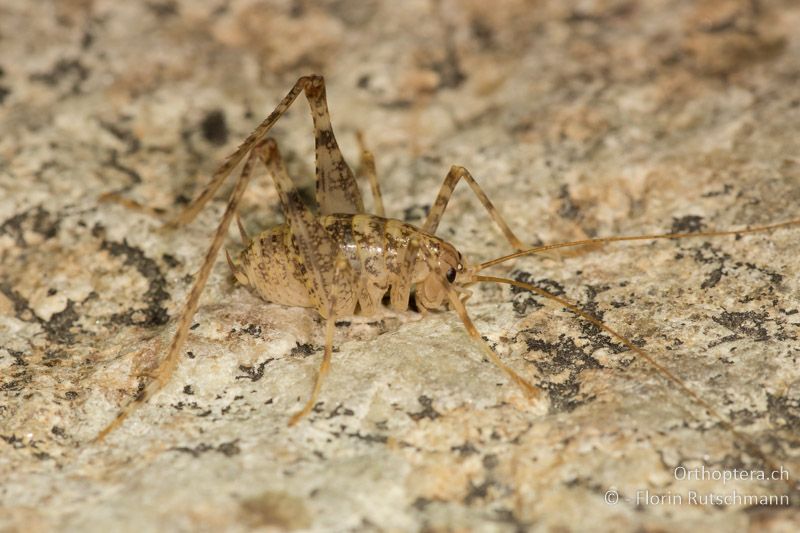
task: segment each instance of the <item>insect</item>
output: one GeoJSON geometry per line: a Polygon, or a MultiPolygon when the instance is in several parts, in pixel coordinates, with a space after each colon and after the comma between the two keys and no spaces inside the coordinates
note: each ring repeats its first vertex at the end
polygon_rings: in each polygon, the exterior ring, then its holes
{"type": "MultiPolygon", "coordinates": [[[[234,277],[264,299],[278,304],[313,308],[325,321],[325,343],[323,359],[307,402],[288,422],[295,425],[313,409],[331,365],[335,319],[355,314],[374,315],[386,294],[393,310],[406,310],[411,296],[422,313],[449,307],[457,313],[467,332],[485,355],[531,398],[540,391],[501,360],[479,334],[466,309],[470,285],[479,282],[503,283],[522,288],[561,305],[615,338],[722,423],[736,437],[761,458],[765,456],[720,413],[667,368],[627,338],[566,299],[534,285],[517,280],[480,274],[487,268],[521,257],[568,247],[592,246],[624,241],[741,235],[768,231],[799,224],[799,219],[763,226],[733,230],[596,238],[527,248],[513,232],[470,173],[462,166],[451,167],[421,228],[385,216],[373,157],[358,137],[362,148],[361,167],[370,182],[377,214],[367,214],[355,176],[340,152],[330,121],[323,77],[307,76],[300,78],[276,108],[219,167],[207,188],[167,225],[174,228],[191,222],[239,164],[245,162],[177,323],[177,328],[167,352],[140,393],[95,437],[98,442],[121,424],[138,406],[144,403],[168,383],[175,370],[202,293],[231,221],[235,218],[246,248],[235,259],[225,252],[234,277]],[[434,235],[455,187],[459,181],[465,180],[515,252],[480,264],[471,264],[453,245],[434,235]],[[317,213],[305,205],[286,170],[275,141],[266,135],[302,92],[311,107],[315,136],[317,213]],[[275,183],[286,223],[249,238],[236,212],[257,163],[262,163],[275,183]]],[[[110,196],[106,198],[137,208],[135,202],[110,196]]]]}

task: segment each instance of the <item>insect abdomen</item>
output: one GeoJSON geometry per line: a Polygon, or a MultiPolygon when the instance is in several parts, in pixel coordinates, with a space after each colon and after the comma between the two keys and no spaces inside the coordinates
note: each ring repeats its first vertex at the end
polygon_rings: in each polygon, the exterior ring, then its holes
{"type": "MultiPolygon", "coordinates": [[[[376,312],[384,296],[403,270],[402,259],[412,237],[416,234],[425,237],[430,237],[415,228],[398,220],[363,214],[335,214],[320,217],[320,223],[348,261],[356,281],[354,286],[362,314],[371,315],[376,312]]],[[[287,238],[288,227],[282,224],[258,235],[239,256],[239,269],[246,275],[248,283],[265,300],[289,306],[314,307],[299,273],[295,272],[293,259],[300,253],[291,248],[291,239],[287,238]]],[[[396,301],[392,300],[392,307],[405,310],[408,300],[396,301]]]]}
{"type": "Polygon", "coordinates": [[[289,306],[312,307],[313,305],[303,281],[299,278],[292,265],[292,259],[298,253],[288,248],[286,239],[287,225],[275,227],[261,233],[251,241],[247,247],[240,253],[238,269],[247,277],[248,284],[255,290],[258,295],[268,301],[289,306]]]}

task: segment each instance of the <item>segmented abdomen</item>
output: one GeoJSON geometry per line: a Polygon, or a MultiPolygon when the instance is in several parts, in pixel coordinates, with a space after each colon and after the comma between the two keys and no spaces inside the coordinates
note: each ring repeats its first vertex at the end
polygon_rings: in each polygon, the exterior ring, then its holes
{"type": "MultiPolygon", "coordinates": [[[[435,238],[410,225],[398,220],[363,214],[334,214],[320,217],[320,223],[348,261],[355,276],[357,296],[363,314],[369,315],[374,313],[391,284],[396,281],[401,273],[403,256],[411,241],[415,235],[422,239],[435,238]]],[[[239,256],[239,269],[247,276],[249,283],[260,296],[269,301],[285,305],[309,307],[313,306],[301,277],[295,270],[293,258],[299,255],[293,248],[288,234],[289,228],[282,224],[258,235],[239,256]]]]}

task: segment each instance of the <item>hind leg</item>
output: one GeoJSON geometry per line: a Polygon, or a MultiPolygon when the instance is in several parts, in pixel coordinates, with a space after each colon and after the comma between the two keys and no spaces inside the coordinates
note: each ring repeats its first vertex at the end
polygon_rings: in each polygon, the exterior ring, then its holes
{"type": "Polygon", "coordinates": [[[289,259],[305,285],[309,298],[317,312],[326,320],[326,340],[325,353],[310,397],[302,409],[290,419],[290,425],[295,424],[312,410],[330,368],[335,317],[353,314],[357,301],[358,281],[347,258],[322,225],[319,218],[305,205],[286,170],[274,140],[267,139],[259,155],[273,180],[279,195],[285,219],[290,231],[289,238],[291,243],[289,259]]]}
{"type": "Polygon", "coordinates": [[[214,264],[217,255],[227,233],[228,228],[233,218],[250,179],[255,158],[252,153],[244,166],[230,197],[227,207],[218,226],[180,317],[178,324],[167,354],[151,375],[151,379],[133,401],[124,407],[110,424],[103,429],[94,440],[98,442],[102,441],[108,434],[121,425],[124,420],[139,406],[145,403],[169,382],[179,363],[181,350],[187,340],[190,325],[199,305],[199,301],[214,264]]]}
{"type": "Polygon", "coordinates": [[[324,381],[330,370],[334,328],[335,320],[332,316],[326,319],[326,339],[323,359],[314,383],[311,394],[304,407],[290,418],[288,425],[293,426],[310,413],[316,403],[324,381]]]}

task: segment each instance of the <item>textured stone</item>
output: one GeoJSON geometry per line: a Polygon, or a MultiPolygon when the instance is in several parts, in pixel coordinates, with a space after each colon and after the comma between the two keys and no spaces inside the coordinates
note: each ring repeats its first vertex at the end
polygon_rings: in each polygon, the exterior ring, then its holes
{"type": "MultiPolygon", "coordinates": [[[[69,1],[53,3],[6,0],[0,8],[0,414],[0,530],[445,530],[685,530],[690,528],[791,530],[800,518],[796,495],[790,506],[690,505],[687,493],[779,495],[787,491],[785,482],[676,480],[675,468],[766,469],[737,436],[620,343],[539,297],[493,285],[477,286],[468,307],[479,329],[505,361],[544,390],[538,400],[527,400],[471,343],[454,313],[404,313],[342,322],[337,329],[333,368],[314,414],[293,429],[285,423],[308,396],[324,340],[320,319],[312,311],[267,304],[233,283],[223,257],[218,258],[175,378],[100,446],[88,443],[131,397],[163,352],[225,202],[222,194],[190,226],[168,233],[153,218],[96,200],[110,190],[173,213],[199,192],[213,170],[304,73],[325,74],[334,127],[348,160],[357,161],[356,130],[362,130],[375,153],[389,214],[418,224],[452,163],[468,167],[521,238],[533,244],[598,236],[741,227],[790,219],[800,203],[800,39],[800,7],[788,0],[501,2],[311,2],[69,1]],[[637,490],[682,497],[684,503],[636,504],[637,490]],[[618,504],[603,501],[608,490],[620,491],[618,504]]],[[[522,259],[495,271],[564,295],[628,336],[724,415],[795,482],[799,473],[800,387],[796,245],[799,229],[788,228],[761,235],[620,244],[522,259]]],[[[510,250],[468,191],[460,186],[439,230],[473,262],[493,258],[510,250]]],[[[313,136],[303,99],[273,130],[302,189],[313,187],[313,136]]],[[[259,176],[246,195],[242,215],[251,233],[281,221],[272,184],[259,176]]],[[[234,229],[226,246],[238,249],[234,229]]]]}

